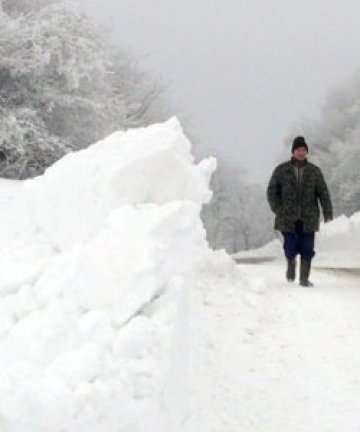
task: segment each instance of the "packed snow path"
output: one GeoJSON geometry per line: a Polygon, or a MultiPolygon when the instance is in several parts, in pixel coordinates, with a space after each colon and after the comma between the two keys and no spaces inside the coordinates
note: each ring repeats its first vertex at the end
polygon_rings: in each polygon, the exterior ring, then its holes
{"type": "Polygon", "coordinates": [[[205,280],[198,285],[194,300],[193,350],[196,354],[193,364],[192,391],[195,410],[187,420],[188,431],[227,432],[283,432],[358,432],[360,428],[359,404],[360,392],[360,352],[358,348],[360,337],[360,280],[356,272],[337,272],[315,269],[311,277],[317,285],[313,288],[303,288],[283,281],[284,265],[278,262],[259,265],[237,265],[237,271],[247,280],[253,280],[255,274],[259,279],[245,294],[235,277],[229,281],[219,274],[215,284],[205,280]],[[261,286],[262,278],[267,282],[261,286]]]}

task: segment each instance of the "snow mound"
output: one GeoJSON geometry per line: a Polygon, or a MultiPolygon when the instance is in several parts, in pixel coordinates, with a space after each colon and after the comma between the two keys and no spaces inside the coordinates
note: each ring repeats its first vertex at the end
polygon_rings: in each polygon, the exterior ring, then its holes
{"type": "MultiPolygon", "coordinates": [[[[0,430],[5,432],[52,431],[137,432],[153,430],[176,431],[180,413],[174,407],[181,390],[177,374],[181,373],[186,346],[179,344],[186,319],[186,293],[191,286],[194,273],[208,251],[204,230],[200,218],[201,205],[212,197],[207,184],[215,167],[215,160],[210,158],[194,165],[190,145],[175,118],[165,123],[126,132],[117,132],[85,150],[67,155],[46,171],[43,176],[24,182],[14,182],[12,191],[0,199],[11,235],[0,239],[0,251],[8,255],[8,271],[0,283],[0,430]]],[[[9,190],[8,184],[1,184],[0,192],[9,190]]]]}
{"type": "Polygon", "coordinates": [[[360,252],[359,248],[360,240],[360,212],[356,212],[350,218],[343,215],[328,223],[323,225],[319,236],[318,237],[318,248],[321,253],[316,258],[318,265],[332,267],[359,268],[360,258],[360,252]]]}
{"type": "Polygon", "coordinates": [[[77,242],[86,241],[99,231],[111,211],[127,204],[137,206],[147,203],[161,205],[178,200],[183,201],[187,200],[198,205],[210,200],[211,194],[208,188],[209,178],[215,167],[213,158],[204,160],[198,165],[194,165],[189,142],[182,132],[181,127],[176,119],[171,119],[167,123],[154,125],[146,129],[136,129],[125,132],[116,132],[85,150],[68,154],[52,167],[47,170],[46,174],[26,183],[26,192],[31,210],[38,225],[44,230],[55,247],[64,250],[77,242]]]}

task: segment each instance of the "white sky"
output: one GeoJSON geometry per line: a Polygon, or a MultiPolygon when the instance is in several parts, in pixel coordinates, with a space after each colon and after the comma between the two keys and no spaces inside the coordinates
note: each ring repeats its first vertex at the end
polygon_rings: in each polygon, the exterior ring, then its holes
{"type": "Polygon", "coordinates": [[[357,0],[241,0],[93,0],[88,0],[87,8],[96,10],[97,17],[114,31],[115,40],[138,57],[141,68],[157,72],[168,85],[169,96],[180,118],[190,119],[194,135],[212,153],[223,154],[247,168],[250,179],[263,182],[267,180],[273,167],[275,155],[280,152],[289,129],[303,118],[318,117],[328,91],[346,81],[360,66],[360,4],[357,0]]]}

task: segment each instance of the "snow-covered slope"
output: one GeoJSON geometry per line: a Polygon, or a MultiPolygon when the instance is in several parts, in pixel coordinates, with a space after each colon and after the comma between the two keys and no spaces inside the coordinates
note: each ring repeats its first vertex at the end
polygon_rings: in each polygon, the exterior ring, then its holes
{"type": "Polygon", "coordinates": [[[85,150],[67,155],[40,177],[24,182],[1,181],[0,186],[0,253],[2,263],[0,281],[0,432],[56,432],[64,431],[125,432],[165,430],[176,430],[181,412],[174,399],[181,397],[180,374],[187,347],[179,343],[186,318],[186,292],[191,286],[194,272],[208,250],[199,214],[202,203],[208,201],[211,195],[208,186],[210,176],[215,167],[215,160],[208,159],[195,166],[189,144],[175,118],[166,123],[127,132],[117,132],[85,150]]]}

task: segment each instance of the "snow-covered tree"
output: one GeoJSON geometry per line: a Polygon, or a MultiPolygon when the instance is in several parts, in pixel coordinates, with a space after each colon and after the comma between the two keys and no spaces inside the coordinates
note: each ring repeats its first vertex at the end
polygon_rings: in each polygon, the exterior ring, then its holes
{"type": "Polygon", "coordinates": [[[22,14],[26,14],[30,12],[36,11],[45,6],[47,6],[53,3],[59,2],[59,0],[2,0],[2,6],[4,11],[8,14],[12,16],[17,16],[22,14]]]}
{"type": "Polygon", "coordinates": [[[210,246],[217,249],[223,248],[230,253],[234,253],[240,250],[249,249],[260,246],[271,240],[274,236],[273,226],[273,219],[268,206],[264,189],[259,186],[248,184],[241,168],[223,160],[219,162],[219,167],[212,178],[211,185],[213,192],[213,197],[210,203],[204,207],[202,214],[203,221],[207,232],[207,236],[210,246]]]}
{"type": "Polygon", "coordinates": [[[324,107],[321,118],[318,122],[305,122],[301,127],[301,132],[306,138],[310,146],[310,157],[314,162],[319,164],[329,185],[334,205],[335,215],[343,214],[350,215],[356,211],[360,210],[360,194],[359,190],[360,176],[360,71],[346,85],[329,94],[324,107]]]}
{"type": "Polygon", "coordinates": [[[129,127],[144,125],[165,119],[166,115],[161,98],[161,89],[156,82],[138,71],[135,63],[126,54],[110,48],[108,43],[87,16],[71,9],[60,1],[24,0],[3,0],[3,12],[0,16],[0,108],[1,112],[0,127],[1,138],[0,145],[7,157],[6,163],[0,164],[0,175],[15,178],[26,178],[40,173],[48,166],[68,151],[85,147],[116,129],[125,129],[129,127]]]}

